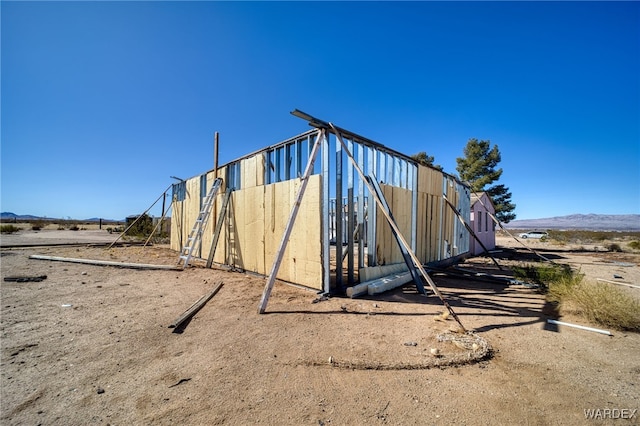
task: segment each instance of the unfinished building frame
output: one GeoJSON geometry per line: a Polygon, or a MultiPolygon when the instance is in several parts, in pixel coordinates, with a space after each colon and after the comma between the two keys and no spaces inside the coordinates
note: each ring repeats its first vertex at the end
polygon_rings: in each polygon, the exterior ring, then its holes
{"type": "MultiPolygon", "coordinates": [[[[297,284],[323,292],[340,292],[360,282],[367,268],[404,263],[404,259],[389,225],[371,198],[366,184],[361,179],[335,135],[339,132],[349,152],[365,175],[378,181],[402,234],[423,265],[439,265],[453,262],[469,254],[469,234],[445,201],[452,203],[458,213],[468,224],[470,212],[470,189],[453,176],[434,168],[422,166],[410,157],[371,140],[341,128],[331,127],[302,113],[314,128],[306,132],[233,161],[217,169],[217,174],[224,182],[195,255],[206,259],[209,255],[218,218],[224,221],[215,251],[214,262],[266,276],[277,255],[277,250],[314,144],[319,141],[320,149],[312,170],[277,276],[279,280],[297,284]],[[227,188],[232,190],[230,201],[221,216],[222,199],[227,188]]],[[[216,177],[216,171],[210,171],[173,185],[172,204],[171,248],[180,252],[186,237],[201,209],[203,200],[216,177]]]]}

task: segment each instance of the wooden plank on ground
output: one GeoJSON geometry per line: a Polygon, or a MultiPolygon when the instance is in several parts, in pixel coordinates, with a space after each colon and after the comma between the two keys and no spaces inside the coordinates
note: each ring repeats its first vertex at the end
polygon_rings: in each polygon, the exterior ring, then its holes
{"type": "Polygon", "coordinates": [[[181,267],[166,265],[142,264],[99,260],[85,259],[50,256],[38,255],[32,255],[28,257],[31,259],[55,261],[59,261],[73,263],[87,264],[101,266],[112,266],[124,268],[137,269],[162,270],[182,270],[181,267]]]}
{"type": "Polygon", "coordinates": [[[192,317],[218,292],[223,285],[223,282],[218,282],[214,287],[211,292],[203,296],[174,321],[168,328],[178,328],[187,320],[192,317]]]}

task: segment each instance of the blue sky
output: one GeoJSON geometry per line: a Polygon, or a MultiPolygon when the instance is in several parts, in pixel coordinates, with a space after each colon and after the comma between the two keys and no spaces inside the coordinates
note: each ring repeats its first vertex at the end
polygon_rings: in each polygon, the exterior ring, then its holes
{"type": "Polygon", "coordinates": [[[213,167],[213,134],[220,131],[220,164],[308,130],[307,123],[288,114],[297,108],[410,155],[424,150],[452,174],[468,138],[487,139],[500,148],[504,173],[500,181],[512,190],[518,220],[581,213],[620,214],[640,213],[640,3],[636,2],[282,2],[1,2],[1,211],[52,217],[101,217],[118,219],[144,211],[174,181],[168,176],[191,177],[213,167]]]}

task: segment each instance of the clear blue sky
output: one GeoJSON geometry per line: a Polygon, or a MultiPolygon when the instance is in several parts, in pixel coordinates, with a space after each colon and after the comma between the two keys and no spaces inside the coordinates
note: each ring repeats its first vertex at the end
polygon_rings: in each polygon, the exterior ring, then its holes
{"type": "Polygon", "coordinates": [[[307,123],[288,114],[295,107],[410,155],[424,150],[449,172],[455,173],[456,162],[469,138],[487,139],[500,148],[504,172],[500,181],[512,190],[518,220],[581,213],[622,214],[640,213],[640,3],[636,2],[443,2],[337,2],[189,2],[1,2],[1,211],[52,217],[101,217],[118,219],[144,211],[173,181],[168,176],[191,177],[213,167],[213,133],[220,131],[220,164],[307,130],[307,123]]]}

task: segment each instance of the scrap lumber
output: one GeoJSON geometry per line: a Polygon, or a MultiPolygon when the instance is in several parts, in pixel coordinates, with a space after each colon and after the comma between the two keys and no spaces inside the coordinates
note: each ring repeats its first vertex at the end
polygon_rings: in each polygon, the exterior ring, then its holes
{"type": "Polygon", "coordinates": [[[192,317],[218,292],[223,285],[223,281],[219,281],[214,287],[211,292],[203,296],[199,299],[189,308],[172,323],[167,328],[179,328],[184,322],[192,317]]]}
{"type": "Polygon", "coordinates": [[[88,259],[70,258],[53,256],[35,255],[30,255],[29,259],[56,261],[104,266],[112,266],[124,268],[154,270],[170,270],[181,271],[182,269],[175,266],[165,265],[130,263],[99,260],[88,259]]]}

